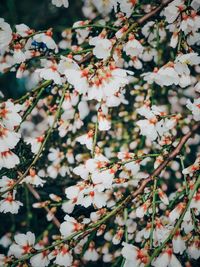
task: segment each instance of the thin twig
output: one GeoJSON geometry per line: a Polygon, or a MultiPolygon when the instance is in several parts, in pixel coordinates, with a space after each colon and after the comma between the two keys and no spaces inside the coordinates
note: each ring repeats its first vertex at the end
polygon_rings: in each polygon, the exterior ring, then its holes
{"type": "Polygon", "coordinates": [[[161,2],[161,4],[150,12],[145,15],[137,20],[137,24],[141,25],[142,24],[146,22],[148,20],[156,15],[165,7],[174,0],[165,0],[161,2]]]}
{"type": "Polygon", "coordinates": [[[92,27],[90,28],[105,28],[115,31],[119,30],[115,27],[113,27],[108,25],[94,24],[86,24],[88,25],[76,26],[78,27],[73,27],[72,30],[81,29],[88,28],[92,27]]]}
{"type": "MultiPolygon", "coordinates": [[[[187,182],[187,175],[183,174],[185,184],[186,194],[187,196],[189,192],[189,190],[187,182]]],[[[183,158],[184,157],[180,156],[180,161],[182,170],[185,168],[183,158]]]]}
{"type": "MultiPolygon", "coordinates": [[[[38,192],[34,189],[32,185],[28,184],[26,184],[26,185],[28,189],[32,194],[37,201],[41,201],[41,198],[38,192]]],[[[59,221],[53,213],[52,223],[53,222],[55,226],[59,229],[60,227],[60,223],[59,221]]],[[[47,207],[45,205],[43,208],[45,209],[48,214],[50,211],[51,210],[47,207]]]]}
{"type": "Polygon", "coordinates": [[[189,207],[193,197],[197,190],[200,184],[200,176],[199,176],[195,184],[193,189],[190,193],[189,195],[187,204],[185,208],[175,225],[173,229],[169,235],[160,246],[156,249],[154,251],[148,262],[145,266],[146,267],[147,267],[151,266],[151,262],[159,255],[162,250],[166,245],[173,237],[176,233],[189,207]]]}
{"type": "Polygon", "coordinates": [[[45,88],[51,84],[52,82],[51,80],[47,80],[45,81],[38,86],[33,89],[29,92],[24,95],[20,98],[14,101],[14,104],[18,104],[18,103],[22,102],[28,98],[36,92],[43,88],[45,88]]]}
{"type": "Polygon", "coordinates": [[[97,141],[98,127],[98,117],[97,115],[97,120],[95,124],[94,137],[93,137],[92,152],[92,156],[94,159],[95,153],[95,149],[97,141]]]}
{"type": "MultiPolygon", "coordinates": [[[[163,1],[158,7],[154,9],[150,12],[142,17],[137,19],[135,23],[132,24],[119,40],[117,40],[117,41],[113,47],[113,49],[111,51],[111,56],[113,52],[115,47],[124,40],[131,31],[133,31],[133,29],[139,25],[141,25],[145,23],[148,20],[153,17],[157,14],[166,6],[171,2],[174,0],[165,0],[167,1],[163,1]]],[[[93,57],[93,53],[91,52],[92,53],[88,53],[83,59],[79,61],[79,64],[81,64],[87,61],[93,57]]],[[[107,61],[108,63],[108,60],[107,61]]]]}
{"type": "Polygon", "coordinates": [[[6,191],[1,192],[0,197],[6,193],[7,192],[14,189],[19,183],[21,183],[28,173],[29,171],[32,167],[37,162],[40,157],[43,150],[50,136],[57,121],[60,115],[61,108],[65,95],[66,90],[68,87],[68,85],[66,85],[63,87],[63,91],[59,104],[54,120],[51,126],[48,130],[45,138],[42,144],[41,145],[39,150],[37,154],[29,166],[26,170],[18,179],[12,186],[5,190],[6,191]]]}
{"type": "MultiPolygon", "coordinates": [[[[74,233],[68,237],[57,241],[51,245],[35,252],[27,255],[18,260],[15,261],[12,266],[14,266],[18,263],[29,259],[36,254],[40,253],[47,250],[52,249],[57,246],[73,239],[78,236],[79,240],[83,234],[85,237],[85,235],[90,233],[95,230],[109,219],[119,212],[125,207],[136,197],[142,193],[149,182],[153,180],[154,177],[159,175],[165,168],[169,162],[175,158],[180,152],[183,147],[190,137],[197,131],[200,126],[200,124],[197,124],[192,127],[191,131],[186,134],[186,135],[182,137],[177,146],[173,150],[159,167],[153,171],[153,173],[148,176],[148,178],[142,180],[142,181],[139,186],[134,192],[134,193],[127,196],[120,204],[101,219],[95,223],[88,226],[87,228],[74,233]]],[[[200,178],[199,176],[198,183],[199,184],[196,183],[190,195],[190,199],[193,196],[197,189],[200,182],[200,178]]],[[[190,203],[189,200],[187,207],[190,203]]],[[[178,227],[181,224],[179,223],[178,227]]],[[[175,232],[173,231],[174,235],[176,231],[175,232]]]]}
{"type": "Polygon", "coordinates": [[[154,179],[153,194],[152,210],[151,226],[150,235],[150,248],[154,247],[153,246],[153,239],[154,223],[156,211],[156,203],[157,187],[157,178],[155,177],[154,179]]]}
{"type": "Polygon", "coordinates": [[[45,87],[42,87],[38,94],[37,95],[37,96],[33,102],[25,112],[23,115],[22,120],[20,124],[15,130],[17,132],[20,128],[21,124],[25,121],[28,116],[33,110],[37,104],[41,97],[41,96],[43,93],[45,89],[45,87]]]}

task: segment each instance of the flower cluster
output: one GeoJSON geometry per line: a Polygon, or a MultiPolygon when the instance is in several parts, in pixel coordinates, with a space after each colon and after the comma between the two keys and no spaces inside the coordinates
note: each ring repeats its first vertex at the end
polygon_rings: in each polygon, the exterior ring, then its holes
{"type": "MultiPolygon", "coordinates": [[[[200,32],[200,4],[198,0],[169,0],[157,2],[122,0],[87,0],[82,3],[82,12],[86,19],[75,22],[72,27],[64,30],[57,44],[53,39],[53,29],[37,31],[24,24],[16,25],[13,29],[4,19],[0,17],[0,72],[3,74],[10,71],[15,72],[16,78],[25,83],[27,92],[18,99],[3,99],[0,104],[0,215],[2,226],[0,230],[0,266],[31,266],[35,267],[58,266],[72,267],[93,266],[93,262],[99,266],[122,266],[127,267],[140,266],[197,266],[200,255],[199,226],[200,206],[200,131],[200,57],[198,48],[200,32]]],[[[73,4],[65,0],[51,0],[53,6],[69,11],[73,4]]]]}

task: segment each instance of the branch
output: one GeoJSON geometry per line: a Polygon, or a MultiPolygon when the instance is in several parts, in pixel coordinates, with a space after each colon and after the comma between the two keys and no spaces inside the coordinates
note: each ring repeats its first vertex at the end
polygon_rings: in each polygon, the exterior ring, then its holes
{"type": "Polygon", "coordinates": [[[200,128],[200,124],[198,123],[192,127],[192,128],[186,135],[182,137],[177,146],[168,156],[163,162],[164,163],[160,164],[158,168],[153,172],[152,177],[154,176],[158,176],[161,172],[167,165],[170,161],[174,159],[180,152],[182,148],[190,137],[200,128]]]}
{"type": "MultiPolygon", "coordinates": [[[[32,194],[36,200],[41,201],[41,198],[38,192],[34,189],[32,185],[28,184],[26,184],[27,187],[32,194]]],[[[57,219],[55,215],[53,215],[52,221],[54,224],[59,230],[60,226],[60,223],[58,219],[57,219]]],[[[43,208],[45,209],[48,214],[50,211],[50,209],[48,207],[44,206],[43,208]]]]}
{"type": "Polygon", "coordinates": [[[116,31],[119,30],[115,27],[110,26],[108,25],[94,24],[88,24],[86,25],[74,27],[71,29],[74,30],[78,29],[91,28],[89,27],[94,28],[104,28],[102,29],[106,28],[109,29],[113,31],[116,31]]]}
{"type": "Polygon", "coordinates": [[[141,25],[142,24],[159,13],[161,10],[174,0],[166,0],[162,1],[160,5],[156,8],[154,9],[150,12],[145,15],[141,18],[140,17],[137,21],[137,24],[141,25]]]}
{"type": "Polygon", "coordinates": [[[199,176],[195,184],[193,189],[190,193],[189,198],[188,196],[188,201],[186,206],[180,217],[176,223],[173,229],[169,235],[164,241],[161,246],[160,246],[156,249],[154,251],[148,262],[145,266],[146,267],[152,266],[151,265],[151,263],[155,257],[157,257],[161,251],[165,246],[173,237],[176,233],[187,211],[189,207],[193,197],[196,191],[197,191],[200,184],[200,176],[199,176]]]}
{"type": "Polygon", "coordinates": [[[20,128],[21,125],[26,119],[36,106],[41,97],[41,96],[43,93],[45,89],[45,87],[42,87],[40,91],[38,93],[36,97],[32,103],[26,110],[23,115],[22,119],[19,125],[15,130],[17,132],[20,128]]]}
{"type": "MultiPolygon", "coordinates": [[[[171,2],[174,0],[165,0],[167,1],[163,1],[158,7],[154,9],[150,12],[142,17],[136,20],[136,22],[132,24],[119,40],[117,41],[113,47],[113,48],[116,47],[117,44],[123,41],[126,37],[133,29],[139,25],[143,24],[144,23],[148,20],[153,17],[157,14],[166,6],[171,2]]],[[[83,59],[78,62],[78,64],[80,64],[84,63],[93,57],[93,53],[91,52],[92,53],[88,53],[83,59]]],[[[111,53],[112,55],[112,53],[114,49],[112,49],[111,53]]]]}
{"type": "Polygon", "coordinates": [[[52,82],[52,80],[48,80],[46,81],[45,81],[38,86],[33,89],[29,92],[24,95],[20,98],[14,101],[14,104],[20,103],[20,102],[25,100],[35,93],[36,92],[43,88],[45,88],[51,84],[52,82]]]}
{"type": "Polygon", "coordinates": [[[152,207],[152,215],[151,222],[150,237],[150,246],[151,250],[153,246],[153,236],[154,226],[156,211],[156,202],[157,190],[156,192],[157,188],[157,178],[155,178],[154,181],[153,192],[152,207]]]}
{"type": "Polygon", "coordinates": [[[134,157],[128,160],[123,161],[109,162],[107,166],[106,164],[106,167],[103,167],[99,170],[102,171],[103,171],[113,167],[115,165],[121,166],[120,167],[132,162],[139,160],[140,160],[150,157],[155,158],[153,157],[157,157],[162,154],[158,153],[155,153],[153,154],[145,154],[137,156],[134,157]]]}
{"type": "Polygon", "coordinates": [[[12,186],[2,192],[1,191],[0,197],[6,193],[7,192],[14,189],[19,183],[23,181],[24,177],[25,178],[29,171],[32,167],[32,166],[36,164],[36,163],[40,157],[45,146],[50,136],[57,121],[60,115],[60,113],[62,105],[65,95],[66,90],[68,87],[66,84],[63,88],[63,91],[59,104],[54,120],[51,126],[48,130],[45,138],[42,144],[41,145],[39,150],[37,154],[29,166],[26,170],[12,186]]]}
{"type": "Polygon", "coordinates": [[[136,196],[141,193],[149,182],[153,180],[153,178],[159,175],[164,169],[168,164],[171,161],[180,153],[183,147],[190,137],[200,128],[200,124],[195,124],[192,128],[187,134],[182,137],[177,146],[167,157],[153,172],[151,175],[150,175],[145,179],[143,181],[138,189],[134,194],[134,196],[136,192],[136,196]]]}
{"type": "MultiPolygon", "coordinates": [[[[34,253],[29,254],[16,261],[15,261],[13,267],[17,263],[30,259],[34,255],[53,248],[68,241],[70,241],[76,237],[80,238],[79,239],[87,233],[88,234],[95,230],[109,219],[122,210],[127,205],[136,197],[142,193],[149,182],[153,180],[155,176],[158,176],[161,172],[167,165],[170,161],[174,159],[180,152],[183,147],[190,137],[197,131],[200,126],[200,124],[197,124],[192,127],[191,131],[186,134],[186,135],[182,137],[177,146],[168,156],[162,164],[156,169],[155,169],[153,173],[148,176],[148,178],[144,179],[141,183],[139,187],[134,193],[129,195],[115,208],[112,211],[108,212],[106,216],[105,216],[97,222],[93,224],[88,226],[87,228],[74,233],[68,237],[58,241],[51,245],[34,253]]],[[[200,183],[200,177],[197,182],[200,183]]],[[[198,186],[195,185],[195,190],[198,186]]],[[[194,193],[194,189],[192,192],[194,193]]]]}
{"type": "Polygon", "coordinates": [[[94,159],[95,154],[95,150],[97,141],[98,129],[98,113],[97,116],[97,120],[95,124],[94,134],[93,138],[92,151],[92,156],[94,159]]]}

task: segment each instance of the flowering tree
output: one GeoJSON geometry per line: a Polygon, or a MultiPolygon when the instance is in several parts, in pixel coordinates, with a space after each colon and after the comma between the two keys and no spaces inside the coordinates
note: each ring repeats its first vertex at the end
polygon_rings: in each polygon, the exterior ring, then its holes
{"type": "MultiPolygon", "coordinates": [[[[26,79],[28,92],[19,99],[5,99],[1,95],[0,112],[0,180],[1,244],[0,266],[31,266],[35,267],[56,266],[107,266],[118,267],[149,266],[162,267],[197,266],[200,255],[199,225],[200,205],[200,157],[199,153],[200,105],[200,58],[198,54],[200,41],[200,17],[198,13],[200,6],[200,0],[167,0],[155,1],[115,0],[84,0],[83,10],[86,20],[75,22],[72,28],[62,31],[62,40],[57,44],[53,38],[53,30],[35,31],[24,24],[16,25],[14,30],[3,18],[0,18],[0,71],[4,73],[9,71],[16,72],[16,79],[26,79]]],[[[71,8],[67,0],[52,0],[52,4],[60,7],[71,8]]]]}

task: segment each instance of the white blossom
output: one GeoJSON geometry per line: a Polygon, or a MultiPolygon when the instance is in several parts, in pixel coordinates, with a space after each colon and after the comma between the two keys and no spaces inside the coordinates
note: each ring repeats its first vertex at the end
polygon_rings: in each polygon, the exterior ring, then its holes
{"type": "Polygon", "coordinates": [[[68,0],[52,0],[52,4],[56,6],[57,7],[65,6],[63,7],[68,8],[69,4],[68,0]]]}

